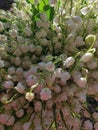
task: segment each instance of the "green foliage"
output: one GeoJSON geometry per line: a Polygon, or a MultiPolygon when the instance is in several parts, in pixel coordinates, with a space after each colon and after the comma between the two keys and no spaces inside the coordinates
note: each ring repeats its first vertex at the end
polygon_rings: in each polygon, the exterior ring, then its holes
{"type": "Polygon", "coordinates": [[[49,0],[40,0],[40,2],[36,5],[35,6],[34,0],[28,0],[28,2],[32,4],[32,12],[33,20],[36,19],[34,20],[39,19],[40,13],[45,12],[47,15],[49,21],[52,21],[54,17],[55,11],[54,12],[54,7],[51,7],[49,4],[49,0]]]}

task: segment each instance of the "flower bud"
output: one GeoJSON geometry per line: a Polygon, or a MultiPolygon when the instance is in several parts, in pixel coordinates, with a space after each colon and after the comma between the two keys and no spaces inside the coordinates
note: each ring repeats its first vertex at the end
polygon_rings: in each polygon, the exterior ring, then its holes
{"type": "Polygon", "coordinates": [[[8,70],[8,72],[11,76],[11,74],[15,74],[15,67],[11,66],[13,67],[10,67],[8,70]]]}
{"type": "Polygon", "coordinates": [[[13,116],[12,116],[7,120],[6,125],[8,126],[12,126],[13,125],[15,121],[15,117],[13,116]]]}
{"type": "Polygon", "coordinates": [[[7,36],[3,35],[0,35],[0,41],[7,41],[7,36]]]}
{"type": "Polygon", "coordinates": [[[86,63],[89,62],[92,58],[93,57],[92,53],[88,52],[86,53],[81,57],[81,61],[86,63]]]}
{"type": "Polygon", "coordinates": [[[32,34],[31,28],[27,27],[26,26],[25,31],[26,35],[29,36],[32,34]]]}
{"type": "Polygon", "coordinates": [[[64,66],[66,66],[68,68],[74,64],[75,60],[73,57],[68,57],[64,62],[64,66]]]}
{"type": "Polygon", "coordinates": [[[52,72],[50,71],[54,71],[55,67],[53,63],[51,61],[47,63],[45,68],[47,69],[45,70],[52,72]]]}
{"type": "Polygon", "coordinates": [[[41,111],[42,107],[42,105],[40,101],[38,101],[34,103],[34,108],[36,113],[37,112],[41,111]]]}
{"type": "Polygon", "coordinates": [[[24,109],[21,108],[21,109],[16,112],[17,117],[19,117],[19,118],[23,116],[24,114],[24,109]]]}
{"type": "Polygon", "coordinates": [[[19,93],[23,94],[25,91],[25,86],[20,82],[18,82],[17,86],[15,88],[19,93]]]}
{"type": "Polygon", "coordinates": [[[23,74],[23,69],[20,67],[16,69],[16,74],[19,75],[23,74]]]}
{"type": "Polygon", "coordinates": [[[9,33],[12,38],[16,38],[18,35],[18,34],[17,30],[9,30],[9,33]]]}
{"type": "Polygon", "coordinates": [[[48,88],[43,88],[40,93],[40,96],[41,100],[48,100],[52,97],[51,93],[52,93],[50,89],[48,88]]]}
{"type": "Polygon", "coordinates": [[[16,57],[15,60],[15,65],[17,65],[17,66],[21,64],[21,60],[20,57],[16,57]]]}
{"type": "Polygon", "coordinates": [[[22,124],[19,122],[15,122],[13,129],[13,130],[17,130],[22,129],[22,124]]]}
{"type": "Polygon", "coordinates": [[[9,89],[13,88],[14,87],[14,83],[10,80],[9,81],[5,81],[4,84],[4,88],[9,89]]]}
{"type": "Polygon", "coordinates": [[[4,27],[2,22],[0,20],[0,33],[3,29],[4,31],[4,27]]]}
{"type": "Polygon", "coordinates": [[[95,130],[97,130],[98,128],[98,123],[97,121],[94,125],[95,130]]]}
{"type": "Polygon", "coordinates": [[[21,130],[29,130],[30,128],[31,123],[30,122],[26,122],[23,126],[23,129],[21,130]]]}
{"type": "Polygon", "coordinates": [[[3,96],[1,99],[1,103],[6,104],[8,100],[7,96],[3,96]]]}
{"type": "Polygon", "coordinates": [[[64,83],[65,82],[70,79],[71,75],[70,76],[69,72],[64,72],[63,74],[62,72],[61,79],[64,83]]]}
{"type": "Polygon", "coordinates": [[[87,7],[85,7],[80,10],[80,11],[82,14],[83,15],[87,15],[89,11],[89,8],[87,7]]]}
{"type": "Polygon", "coordinates": [[[51,6],[55,6],[57,4],[57,0],[49,0],[50,7],[51,6]]]}
{"type": "Polygon", "coordinates": [[[82,77],[78,79],[77,82],[78,86],[81,88],[82,88],[86,87],[87,81],[87,79],[83,77],[82,77]]]}
{"type": "Polygon", "coordinates": [[[30,92],[27,92],[25,96],[25,97],[30,103],[34,98],[34,93],[30,92]]]}

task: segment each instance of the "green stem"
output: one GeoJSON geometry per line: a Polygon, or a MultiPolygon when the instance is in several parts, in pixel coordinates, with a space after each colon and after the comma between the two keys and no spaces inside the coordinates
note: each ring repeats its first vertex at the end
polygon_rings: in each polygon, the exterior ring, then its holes
{"type": "Polygon", "coordinates": [[[72,12],[73,0],[71,0],[71,4],[70,11],[70,16],[72,12]]]}
{"type": "Polygon", "coordinates": [[[41,122],[42,130],[44,130],[43,122],[42,113],[42,109],[41,112],[41,122]]]}
{"type": "Polygon", "coordinates": [[[64,119],[62,111],[60,109],[60,112],[61,118],[66,129],[69,130],[69,129],[64,119]]]}
{"type": "Polygon", "coordinates": [[[53,104],[53,115],[54,117],[55,129],[58,130],[56,118],[56,104],[53,104]]]}
{"type": "Polygon", "coordinates": [[[54,122],[54,119],[48,129],[49,130],[50,130],[54,122]]]}
{"type": "Polygon", "coordinates": [[[6,103],[7,104],[13,101],[13,99],[19,94],[17,93],[13,95],[14,96],[10,98],[6,103]]]}

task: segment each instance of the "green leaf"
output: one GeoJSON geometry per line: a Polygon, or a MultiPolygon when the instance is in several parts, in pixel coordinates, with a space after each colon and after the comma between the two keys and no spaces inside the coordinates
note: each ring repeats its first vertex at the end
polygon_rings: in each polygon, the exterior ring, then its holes
{"type": "Polygon", "coordinates": [[[48,11],[50,9],[49,5],[45,5],[43,8],[44,11],[48,11]]]}
{"type": "Polygon", "coordinates": [[[47,4],[48,6],[48,0],[40,0],[40,3],[38,4],[39,10],[43,12],[44,10],[44,8],[47,4]]]}
{"type": "Polygon", "coordinates": [[[57,5],[58,3],[58,9],[60,7],[61,3],[61,2],[62,1],[58,0],[57,5]]]}
{"type": "MultiPolygon", "coordinates": [[[[32,21],[34,21],[35,19],[35,21],[40,18],[40,14],[43,12],[45,12],[47,16],[48,20],[52,21],[53,20],[55,11],[54,12],[54,7],[52,7],[49,5],[49,1],[47,0],[40,0],[39,4],[36,6],[34,4],[34,0],[28,0],[28,2],[32,4],[32,21]]],[[[59,3],[60,5],[60,2],[59,3]]]]}
{"type": "Polygon", "coordinates": [[[32,4],[34,4],[34,0],[28,0],[26,1],[32,4]]]}
{"type": "Polygon", "coordinates": [[[54,9],[54,7],[50,7],[50,15],[49,19],[50,21],[53,20],[55,12],[54,9]]]}

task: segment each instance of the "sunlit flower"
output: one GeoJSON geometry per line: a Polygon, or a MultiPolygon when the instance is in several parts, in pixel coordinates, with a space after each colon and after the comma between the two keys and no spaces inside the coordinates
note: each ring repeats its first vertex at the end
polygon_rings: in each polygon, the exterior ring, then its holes
{"type": "Polygon", "coordinates": [[[86,63],[90,61],[91,60],[93,56],[92,53],[86,52],[88,53],[86,53],[81,57],[81,61],[86,63]]]}
{"type": "Polygon", "coordinates": [[[73,57],[68,57],[64,62],[64,66],[68,68],[74,64],[75,60],[73,57]]]}
{"type": "Polygon", "coordinates": [[[34,98],[34,93],[28,92],[27,92],[25,96],[25,97],[30,103],[34,98]]]}

